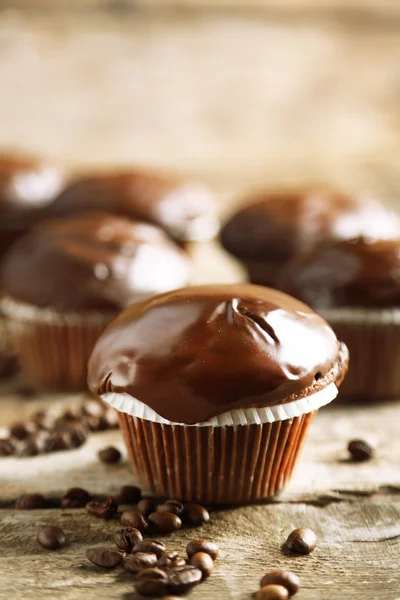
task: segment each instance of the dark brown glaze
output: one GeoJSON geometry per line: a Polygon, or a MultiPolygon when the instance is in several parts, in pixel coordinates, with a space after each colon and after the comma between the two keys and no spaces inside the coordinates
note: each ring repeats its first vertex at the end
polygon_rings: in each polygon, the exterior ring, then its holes
{"type": "Polygon", "coordinates": [[[400,306],[400,240],[375,240],[363,238],[324,244],[296,257],[285,266],[277,280],[277,287],[309,304],[317,309],[346,306],[376,308],[395,307],[400,306]]]}
{"type": "Polygon", "coordinates": [[[249,285],[208,285],[176,290],[139,303],[126,310],[108,328],[97,343],[89,363],[89,386],[93,393],[102,395],[108,392],[125,392],[145,403],[166,419],[174,422],[191,424],[205,421],[212,417],[235,408],[260,407],[283,403],[310,393],[342,377],[346,371],[347,349],[340,345],[328,324],[307,306],[276,290],[249,285]]]}
{"type": "Polygon", "coordinates": [[[64,220],[45,222],[16,242],[3,261],[2,282],[4,292],[16,300],[41,307],[51,306],[61,311],[76,310],[120,310],[132,302],[146,296],[187,284],[189,272],[188,262],[184,253],[167,236],[161,229],[145,223],[136,222],[110,215],[98,213],[64,220]]]}
{"type": "Polygon", "coordinates": [[[387,239],[400,236],[400,223],[398,218],[393,212],[371,197],[351,196],[338,192],[314,188],[297,191],[284,191],[272,193],[261,193],[249,199],[244,207],[231,217],[221,231],[221,241],[226,250],[245,262],[248,267],[251,280],[258,283],[270,283],[277,270],[296,254],[309,249],[321,241],[347,239],[362,235],[387,239]]]}
{"type": "Polygon", "coordinates": [[[136,169],[83,176],[71,183],[60,195],[51,209],[51,216],[63,216],[90,210],[103,211],[149,222],[160,226],[173,238],[184,241],[210,238],[216,234],[218,226],[213,197],[209,190],[201,185],[169,175],[136,169]]]}

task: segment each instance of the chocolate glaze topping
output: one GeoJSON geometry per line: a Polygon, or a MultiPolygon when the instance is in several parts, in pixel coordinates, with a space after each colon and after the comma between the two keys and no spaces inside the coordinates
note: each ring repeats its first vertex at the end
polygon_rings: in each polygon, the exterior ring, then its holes
{"type": "Polygon", "coordinates": [[[176,290],[133,305],[120,315],[106,330],[97,343],[90,360],[88,381],[91,391],[100,395],[109,392],[125,392],[145,403],[166,419],[174,422],[191,424],[205,421],[234,408],[260,407],[284,403],[311,393],[333,381],[339,382],[346,372],[347,348],[339,343],[329,325],[307,306],[276,290],[250,285],[209,285],[176,290]]]}
{"type": "Polygon", "coordinates": [[[400,240],[377,240],[358,238],[352,240],[326,244],[296,257],[284,267],[277,281],[278,287],[313,306],[318,309],[345,306],[379,308],[400,306],[400,240]]]}
{"type": "Polygon", "coordinates": [[[218,228],[213,196],[206,187],[168,175],[136,169],[134,170],[82,176],[64,190],[51,208],[51,216],[63,216],[90,210],[103,211],[153,223],[163,228],[175,239],[184,240],[205,239],[214,236],[218,228]]]}
{"type": "Polygon", "coordinates": [[[76,310],[102,310],[118,311],[132,302],[152,294],[165,291],[186,284],[189,276],[188,260],[182,250],[172,242],[162,230],[151,225],[105,214],[92,214],[69,219],[50,221],[40,225],[18,241],[10,250],[3,261],[2,280],[4,292],[16,300],[42,307],[51,306],[61,311],[76,310]]]}

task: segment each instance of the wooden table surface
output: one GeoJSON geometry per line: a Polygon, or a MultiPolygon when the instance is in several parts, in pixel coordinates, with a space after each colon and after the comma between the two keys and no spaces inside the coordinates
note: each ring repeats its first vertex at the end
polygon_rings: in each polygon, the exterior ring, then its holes
{"type": "MultiPolygon", "coordinates": [[[[17,145],[45,153],[74,168],[99,164],[137,162],[176,169],[206,179],[217,191],[222,213],[229,212],[243,189],[257,185],[314,181],[331,182],[352,189],[368,186],[396,205],[399,197],[400,149],[400,63],[399,24],[395,18],[371,19],[360,13],[345,19],[343,13],[316,14],[311,19],[261,13],[242,14],[223,12],[180,13],[112,12],[25,12],[14,7],[0,13],[0,145],[17,145]]],[[[299,574],[303,582],[299,600],[400,599],[400,480],[399,403],[380,403],[370,406],[348,406],[337,401],[319,412],[294,478],[286,492],[273,503],[214,511],[211,521],[201,532],[186,530],[168,538],[168,547],[182,550],[189,539],[200,536],[216,540],[221,545],[221,557],[213,576],[190,595],[195,600],[250,599],[261,575],[271,568],[289,567],[299,574]],[[292,527],[311,526],[320,539],[315,553],[305,557],[287,557],[280,547],[292,527]],[[367,438],[376,448],[376,458],[365,464],[348,463],[345,445],[353,437],[367,438]]],[[[84,511],[16,511],[4,507],[23,492],[62,493],[67,487],[81,485],[97,493],[111,493],[132,480],[127,463],[108,467],[97,462],[96,451],[110,442],[123,449],[118,432],[94,434],[82,449],[33,458],[0,460],[0,598],[8,600],[135,599],[131,578],[120,573],[104,573],[90,566],[83,556],[88,545],[107,542],[118,527],[117,520],[106,523],[87,517],[84,511]],[[44,523],[62,524],[71,543],[60,552],[50,553],[35,545],[35,532],[44,523]]],[[[61,405],[79,401],[78,397],[46,395],[27,400],[14,393],[15,383],[10,382],[1,386],[0,427],[43,406],[57,411],[61,405]]],[[[239,267],[213,243],[194,250],[194,281],[235,281],[243,275],[239,267]]],[[[17,6],[15,1],[0,6],[17,6]]]]}

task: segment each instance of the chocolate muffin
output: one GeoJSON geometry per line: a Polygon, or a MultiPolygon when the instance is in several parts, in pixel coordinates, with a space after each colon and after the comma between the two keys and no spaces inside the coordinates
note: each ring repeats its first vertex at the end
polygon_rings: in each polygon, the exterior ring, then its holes
{"type": "Polygon", "coordinates": [[[349,347],[351,358],[349,373],[341,390],[341,396],[363,399],[400,398],[400,373],[398,367],[400,360],[400,240],[378,240],[362,238],[356,238],[351,240],[327,243],[295,257],[284,268],[276,282],[277,287],[309,304],[329,321],[336,333],[349,347]]]}
{"type": "Polygon", "coordinates": [[[57,217],[74,214],[89,210],[102,211],[148,222],[160,226],[174,239],[180,242],[208,239],[214,236],[218,229],[218,220],[213,195],[205,186],[170,175],[157,172],[138,169],[124,171],[119,171],[84,175],[72,182],[60,195],[51,209],[50,215],[57,217]]]}
{"type": "Polygon", "coordinates": [[[322,241],[347,239],[362,235],[390,239],[400,235],[400,223],[398,217],[390,210],[370,196],[352,196],[340,192],[314,188],[302,190],[285,190],[274,192],[262,192],[248,199],[245,205],[228,220],[221,232],[221,242],[225,249],[241,261],[247,270],[250,281],[263,285],[273,285],[280,270],[292,257],[301,252],[306,251],[322,241]]]}
{"type": "Polygon", "coordinates": [[[189,276],[188,260],[182,250],[174,244],[162,230],[146,223],[136,222],[106,214],[94,214],[42,224],[17,241],[3,261],[2,283],[6,296],[3,301],[3,309],[8,318],[23,370],[29,378],[44,386],[62,389],[84,389],[86,385],[86,364],[94,343],[106,325],[127,305],[150,295],[186,284],[189,276]]]}
{"type": "Polygon", "coordinates": [[[309,426],[318,408],[332,401],[347,370],[348,352],[325,321],[304,304],[276,290],[250,285],[208,285],[172,291],[135,304],[122,313],[106,330],[96,344],[89,363],[88,378],[90,390],[119,411],[120,422],[134,472],[144,490],[158,495],[214,504],[246,502],[273,496],[281,490],[290,477],[309,426]]]}

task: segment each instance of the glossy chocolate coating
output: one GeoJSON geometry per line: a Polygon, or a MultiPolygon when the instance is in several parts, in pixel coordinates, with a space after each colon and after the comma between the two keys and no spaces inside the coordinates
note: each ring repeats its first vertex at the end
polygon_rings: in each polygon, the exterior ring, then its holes
{"type": "Polygon", "coordinates": [[[90,210],[103,211],[149,222],[160,226],[172,237],[179,240],[189,240],[206,239],[214,236],[218,228],[213,196],[207,188],[199,184],[190,182],[168,175],[136,169],[128,171],[113,172],[83,176],[75,181],[63,191],[51,208],[51,216],[63,216],[90,210]]]}
{"type": "Polygon", "coordinates": [[[374,240],[361,238],[351,240],[325,244],[296,257],[285,266],[277,280],[277,287],[293,295],[317,309],[350,306],[377,308],[396,307],[400,306],[400,240],[374,240]]]}
{"type": "Polygon", "coordinates": [[[329,325],[307,306],[276,290],[250,285],[209,285],[176,290],[136,304],[121,314],[104,333],[97,343],[89,363],[89,387],[96,395],[111,392],[125,392],[147,404],[163,417],[174,422],[191,424],[201,422],[235,408],[260,407],[283,403],[311,392],[317,380],[323,387],[340,376],[342,359],[346,362],[346,350],[341,347],[329,325]]]}
{"type": "Polygon", "coordinates": [[[134,301],[152,294],[168,290],[186,284],[189,276],[188,260],[182,250],[173,243],[162,230],[149,224],[137,222],[106,214],[93,214],[62,220],[49,221],[34,229],[14,245],[3,261],[2,280],[4,292],[16,300],[42,307],[50,306],[62,311],[103,310],[118,311],[134,301]]]}

